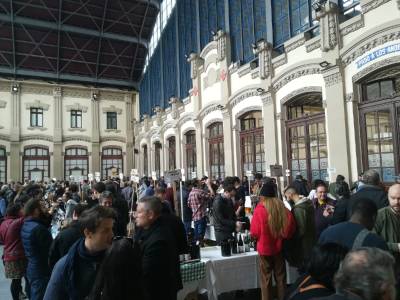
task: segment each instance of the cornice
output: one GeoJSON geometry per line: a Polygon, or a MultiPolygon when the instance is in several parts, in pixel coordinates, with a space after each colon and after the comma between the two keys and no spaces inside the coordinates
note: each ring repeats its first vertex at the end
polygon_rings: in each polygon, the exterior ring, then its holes
{"type": "Polygon", "coordinates": [[[84,106],[79,103],[75,103],[72,105],[68,105],[67,104],[66,109],[69,113],[72,110],[83,111],[81,112],[86,113],[88,111],[88,107],[86,106],[84,106]]]}
{"type": "Polygon", "coordinates": [[[319,36],[317,36],[305,42],[306,52],[308,53],[320,48],[321,46],[321,37],[319,36]]]}
{"type": "Polygon", "coordinates": [[[286,53],[287,53],[296,49],[304,45],[307,40],[310,39],[310,33],[308,32],[303,32],[290,39],[284,43],[284,49],[286,53]]]}
{"type": "Polygon", "coordinates": [[[104,136],[100,137],[100,142],[105,142],[114,141],[124,143],[126,142],[126,139],[124,137],[110,136],[104,136]]]}
{"type": "Polygon", "coordinates": [[[224,107],[220,104],[214,103],[212,103],[202,108],[203,109],[199,112],[198,117],[198,118],[202,119],[209,114],[215,111],[221,111],[224,107]]]}
{"type": "Polygon", "coordinates": [[[371,1],[362,1],[361,4],[361,9],[363,14],[364,14],[372,10],[377,8],[382,5],[390,1],[391,0],[373,0],[371,1]]]}
{"type": "Polygon", "coordinates": [[[364,22],[364,18],[363,13],[352,18],[341,24],[340,25],[340,32],[342,36],[346,36],[346,35],[358,30],[359,29],[363,28],[365,26],[364,22]]]}
{"type": "Polygon", "coordinates": [[[53,87],[51,87],[43,86],[39,85],[21,84],[21,93],[29,94],[42,95],[49,95],[53,96],[53,87]]]}
{"type": "Polygon", "coordinates": [[[91,91],[89,90],[77,89],[67,88],[63,88],[63,95],[64,97],[81,98],[91,99],[91,91]]]}
{"type": "Polygon", "coordinates": [[[295,68],[288,72],[286,72],[282,75],[278,77],[275,81],[273,85],[274,90],[277,91],[285,85],[291,81],[300,77],[305,76],[317,74],[321,73],[319,65],[303,65],[296,68],[295,68]]]}
{"type": "Polygon", "coordinates": [[[24,135],[20,137],[20,141],[38,140],[48,141],[49,142],[53,142],[53,137],[48,135],[24,135]]]}
{"type": "Polygon", "coordinates": [[[31,109],[32,108],[40,108],[44,110],[44,111],[48,111],[48,110],[50,106],[49,104],[44,103],[39,100],[34,100],[33,102],[25,103],[25,106],[27,110],[31,109]]]}
{"type": "Polygon", "coordinates": [[[228,107],[232,108],[240,103],[244,100],[251,97],[258,96],[259,96],[259,91],[258,93],[257,88],[260,88],[260,86],[253,86],[238,91],[238,92],[231,96],[228,102],[228,107]]]}
{"type": "Polygon", "coordinates": [[[272,64],[274,69],[279,67],[287,63],[287,56],[286,52],[272,59],[272,64]]]}

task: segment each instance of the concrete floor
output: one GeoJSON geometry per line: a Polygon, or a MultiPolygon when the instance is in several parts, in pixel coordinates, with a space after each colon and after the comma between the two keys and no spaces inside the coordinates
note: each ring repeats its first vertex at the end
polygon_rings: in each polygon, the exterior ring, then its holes
{"type": "MultiPolygon", "coordinates": [[[[11,281],[5,278],[4,271],[4,266],[1,260],[0,265],[0,299],[3,300],[12,300],[11,294],[10,291],[10,285],[11,281]]],[[[0,246],[0,257],[2,257],[3,251],[3,246],[0,246]]]]}

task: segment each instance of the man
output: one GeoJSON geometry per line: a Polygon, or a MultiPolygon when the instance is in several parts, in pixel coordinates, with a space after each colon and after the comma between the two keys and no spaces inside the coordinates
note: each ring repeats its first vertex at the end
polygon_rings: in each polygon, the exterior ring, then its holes
{"type": "Polygon", "coordinates": [[[92,190],[93,190],[91,199],[89,198],[88,197],[87,203],[90,209],[91,208],[99,204],[99,200],[101,193],[103,193],[105,190],[105,184],[102,182],[98,182],[96,183],[95,183],[92,190]]]}
{"type": "Polygon", "coordinates": [[[349,250],[364,247],[376,247],[385,250],[389,250],[384,240],[379,236],[371,232],[374,226],[377,213],[377,209],[375,203],[367,199],[358,199],[353,208],[353,213],[349,222],[343,222],[329,227],[322,233],[319,239],[319,243],[323,244],[331,242],[337,243],[348,248],[349,250]]]}
{"type": "Polygon", "coordinates": [[[133,190],[131,184],[128,183],[130,182],[125,181],[124,183],[124,187],[121,192],[121,194],[123,198],[127,203],[131,203],[132,196],[133,190]]]}
{"type": "Polygon", "coordinates": [[[155,196],[157,197],[161,200],[162,206],[162,213],[165,214],[172,214],[173,212],[170,204],[171,203],[166,200],[165,201],[166,193],[166,189],[163,187],[157,187],[155,190],[155,196]]]}
{"type": "Polygon", "coordinates": [[[72,216],[72,221],[66,228],[62,229],[55,239],[54,239],[52,244],[50,248],[49,257],[49,265],[52,270],[59,259],[66,255],[72,245],[79,239],[83,236],[81,230],[81,225],[78,219],[81,215],[83,211],[87,209],[87,204],[79,204],[75,205],[72,216]]]}
{"type": "Polygon", "coordinates": [[[365,199],[369,199],[373,201],[376,205],[378,210],[389,205],[387,195],[381,185],[380,177],[379,173],[375,170],[371,169],[363,173],[362,181],[363,183],[358,189],[356,193],[351,196],[347,210],[347,218],[351,217],[351,209],[353,205],[357,200],[362,198],[365,199]]]}
{"type": "Polygon", "coordinates": [[[286,257],[290,264],[297,268],[303,268],[305,260],[316,243],[316,237],[314,213],[314,208],[312,202],[307,198],[301,197],[294,186],[288,186],[284,192],[286,199],[290,202],[294,203],[292,210],[293,215],[296,222],[296,230],[294,235],[291,240],[289,240],[285,246],[285,252],[288,252],[286,257]]]}
{"type": "Polygon", "coordinates": [[[181,197],[181,193],[176,194],[178,198],[178,203],[183,206],[183,220],[185,228],[186,234],[188,234],[191,228],[192,218],[192,211],[188,204],[188,200],[190,192],[192,188],[192,182],[191,180],[187,180],[182,186],[182,202],[180,198],[181,197]]]}
{"type": "Polygon", "coordinates": [[[345,186],[346,189],[349,190],[349,187],[346,181],[344,176],[339,174],[336,178],[336,181],[329,184],[328,192],[332,195],[338,200],[340,196],[338,193],[338,188],[342,186],[345,186]]]}
{"type": "Polygon", "coordinates": [[[217,195],[214,201],[213,205],[214,221],[214,225],[216,241],[220,243],[225,240],[232,239],[232,233],[234,233],[236,228],[241,228],[241,223],[237,221],[235,212],[233,204],[233,200],[236,192],[235,188],[232,184],[228,184],[224,183],[224,193],[217,195]]]}
{"type": "Polygon", "coordinates": [[[396,277],[399,285],[400,275],[400,184],[397,183],[391,186],[388,192],[389,206],[379,210],[374,229],[375,232],[384,239],[387,244],[389,249],[393,255],[396,261],[395,270],[396,277]]]}
{"type": "Polygon", "coordinates": [[[45,213],[38,199],[30,199],[24,206],[25,221],[21,229],[21,238],[25,253],[28,260],[28,264],[26,274],[29,283],[31,296],[30,299],[35,300],[42,300],[50,275],[51,271],[48,265],[48,254],[52,241],[52,237],[49,228],[49,224],[46,220],[45,213]]]}
{"type": "Polygon", "coordinates": [[[142,255],[142,267],[145,296],[144,300],[176,300],[178,290],[182,288],[179,265],[179,259],[176,242],[169,226],[164,226],[161,217],[162,206],[160,200],[156,197],[145,197],[139,200],[136,213],[136,224],[140,230],[138,230],[135,240],[139,243],[142,255]]]}
{"type": "Polygon", "coordinates": [[[80,219],[81,227],[84,237],[75,242],[66,255],[57,262],[53,270],[44,298],[46,300],[56,300],[84,299],[89,295],[93,286],[98,268],[100,265],[106,249],[111,245],[113,236],[113,225],[115,216],[115,212],[111,208],[100,206],[96,206],[83,212],[80,219]]]}
{"type": "MultiPolygon", "coordinates": [[[[206,230],[207,223],[206,218],[206,211],[208,206],[209,196],[205,190],[201,188],[201,181],[194,179],[193,182],[193,187],[189,194],[188,201],[188,205],[192,212],[192,219],[194,223],[194,239],[196,240],[203,241],[206,230]]],[[[206,184],[209,190],[212,190],[211,184],[209,179],[206,179],[206,184]]]]}
{"type": "Polygon", "coordinates": [[[127,203],[122,203],[126,205],[117,205],[122,204],[119,199],[114,199],[114,196],[112,192],[106,189],[101,195],[99,201],[99,205],[114,209],[116,216],[114,226],[114,234],[117,236],[125,236],[127,229],[127,225],[129,221],[129,212],[127,207],[127,203]]]}
{"type": "Polygon", "coordinates": [[[393,269],[394,259],[388,252],[375,248],[362,248],[348,253],[340,266],[335,278],[335,282],[336,294],[318,299],[322,300],[395,300],[396,296],[395,282],[393,269]]]}
{"type": "Polygon", "coordinates": [[[304,180],[302,175],[301,174],[297,174],[294,181],[293,182],[293,187],[298,191],[299,195],[306,196],[310,193],[309,192],[307,186],[307,181],[304,180]]]}
{"type": "Polygon", "coordinates": [[[325,183],[322,182],[316,185],[316,189],[315,198],[312,199],[315,211],[315,217],[316,235],[318,239],[322,231],[328,227],[336,205],[336,201],[328,197],[327,192],[327,188],[325,183]]]}

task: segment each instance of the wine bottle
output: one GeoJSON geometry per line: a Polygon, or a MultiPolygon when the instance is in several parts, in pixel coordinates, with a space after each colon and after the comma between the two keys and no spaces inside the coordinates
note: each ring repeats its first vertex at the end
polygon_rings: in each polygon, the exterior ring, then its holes
{"type": "Polygon", "coordinates": [[[245,252],[250,252],[250,239],[249,235],[248,230],[245,231],[244,242],[245,252]]]}
{"type": "Polygon", "coordinates": [[[232,254],[236,254],[238,253],[238,249],[237,240],[235,235],[234,234],[231,240],[231,248],[232,254]]]}
{"type": "Polygon", "coordinates": [[[245,252],[244,245],[243,241],[242,236],[239,232],[238,234],[239,235],[238,246],[238,253],[243,253],[245,252]]]}

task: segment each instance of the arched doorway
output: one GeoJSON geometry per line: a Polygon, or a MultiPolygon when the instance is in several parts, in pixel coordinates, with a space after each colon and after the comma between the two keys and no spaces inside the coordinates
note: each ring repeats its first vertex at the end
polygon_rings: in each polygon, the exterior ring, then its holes
{"type": "Polygon", "coordinates": [[[174,136],[172,136],[167,139],[168,149],[168,170],[175,170],[176,168],[176,140],[174,136]]]}
{"type": "Polygon", "coordinates": [[[186,133],[185,134],[185,144],[186,164],[187,176],[190,180],[191,179],[195,178],[197,176],[193,176],[195,172],[197,172],[196,148],[196,135],[195,130],[191,130],[186,133]]]}
{"type": "Polygon", "coordinates": [[[120,172],[123,172],[123,159],[122,150],[121,148],[113,147],[106,147],[102,149],[102,174],[101,174],[103,179],[107,179],[115,177],[117,177],[120,172]]]}
{"type": "Polygon", "coordinates": [[[42,181],[49,178],[50,174],[49,172],[50,168],[50,159],[49,152],[48,148],[37,146],[39,147],[28,147],[24,149],[23,164],[23,173],[24,179],[35,181],[42,181]]]}
{"type": "Polygon", "coordinates": [[[400,64],[377,72],[364,79],[361,85],[361,100],[359,105],[360,125],[362,148],[362,164],[364,170],[370,169],[374,169],[379,172],[382,181],[388,184],[393,183],[400,172],[399,143],[400,139],[399,135],[400,125],[400,64]]]}
{"type": "Polygon", "coordinates": [[[241,168],[243,177],[246,173],[246,171],[252,171],[253,174],[260,173],[264,175],[266,170],[265,167],[264,144],[264,135],[263,130],[262,111],[252,111],[247,113],[239,118],[240,126],[240,138],[241,160],[241,168]]]}
{"type": "Polygon", "coordinates": [[[208,132],[209,154],[209,166],[210,172],[209,174],[210,178],[224,179],[225,175],[224,160],[224,147],[223,126],[223,122],[217,122],[208,126],[208,132]]]}
{"type": "Polygon", "coordinates": [[[147,145],[143,145],[143,170],[144,176],[148,176],[148,150],[147,145]]]}
{"type": "Polygon", "coordinates": [[[162,147],[161,143],[157,141],[157,142],[154,143],[154,155],[155,163],[154,165],[157,179],[158,178],[160,178],[161,164],[161,151],[162,147]]]}
{"type": "Polygon", "coordinates": [[[295,98],[286,105],[287,116],[286,117],[286,133],[288,149],[288,166],[291,171],[292,179],[296,174],[300,174],[306,179],[310,181],[317,179],[327,180],[328,175],[327,171],[328,163],[327,142],[325,124],[325,113],[322,102],[322,95],[319,93],[308,93],[295,98]]]}
{"type": "Polygon", "coordinates": [[[71,175],[75,177],[75,180],[79,180],[80,177],[87,180],[88,168],[88,154],[87,149],[80,147],[75,147],[73,148],[69,148],[65,150],[64,163],[64,176],[65,180],[69,180],[71,175]]]}

